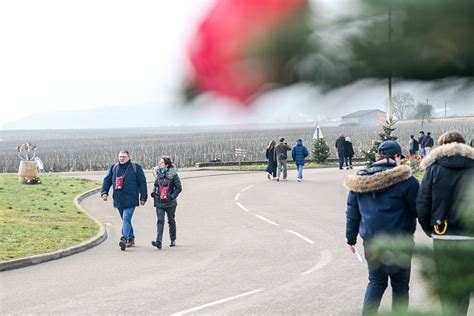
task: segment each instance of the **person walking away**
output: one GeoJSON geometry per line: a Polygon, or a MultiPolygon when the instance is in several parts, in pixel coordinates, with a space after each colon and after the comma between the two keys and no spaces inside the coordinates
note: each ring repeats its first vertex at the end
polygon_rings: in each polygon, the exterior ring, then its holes
{"type": "Polygon", "coordinates": [[[377,313],[384,291],[387,287],[389,277],[391,281],[393,299],[392,304],[392,309],[399,309],[400,315],[406,313],[408,306],[409,286],[411,266],[411,256],[407,257],[401,266],[380,261],[371,250],[371,242],[378,236],[408,236],[412,241],[416,226],[416,197],[419,186],[418,182],[412,175],[410,167],[400,164],[402,153],[400,145],[394,141],[384,141],[378,149],[377,161],[367,168],[347,177],[344,184],[350,191],[348,196],[346,216],[346,239],[350,249],[354,253],[358,234],[363,240],[364,251],[368,266],[369,282],[365,294],[363,309],[364,315],[377,313]]]}
{"type": "Polygon", "coordinates": [[[140,165],[130,160],[130,155],[128,151],[120,151],[118,158],[118,162],[110,167],[103,181],[101,192],[101,198],[105,201],[107,201],[110,188],[112,185],[113,193],[113,206],[118,209],[122,222],[121,237],[119,243],[120,250],[125,251],[126,247],[130,247],[135,245],[135,237],[132,223],[132,219],[135,209],[139,205],[145,205],[147,198],[147,189],[146,178],[144,174],[143,169],[140,165]]]}
{"type": "Polygon", "coordinates": [[[432,137],[430,132],[429,131],[423,140],[423,147],[425,152],[425,156],[427,156],[431,150],[434,145],[434,141],[432,137]]]}
{"type": "Polygon", "coordinates": [[[165,212],[168,219],[170,240],[171,240],[170,247],[176,247],[176,227],[175,214],[177,206],[177,199],[182,190],[181,182],[177,173],[177,169],[173,164],[170,158],[171,157],[163,156],[160,161],[158,166],[154,168],[153,173],[155,177],[154,188],[152,195],[154,199],[154,205],[156,209],[157,219],[157,232],[156,239],[151,242],[151,244],[159,249],[162,249],[162,240],[164,228],[165,212]]]}
{"type": "Polygon", "coordinates": [[[410,156],[416,156],[419,149],[419,144],[417,140],[415,139],[414,135],[410,135],[409,148],[409,149],[410,156]]]}
{"type": "Polygon", "coordinates": [[[276,142],[275,140],[272,140],[269,144],[266,150],[266,157],[268,161],[267,168],[266,167],[267,175],[268,179],[275,179],[277,174],[277,160],[275,148],[276,142]]]}
{"type": "Polygon", "coordinates": [[[303,178],[303,170],[305,162],[305,158],[309,155],[307,148],[303,145],[302,139],[298,139],[295,146],[293,147],[292,152],[292,158],[296,165],[297,169],[297,182],[301,182],[303,178]]]}
{"type": "Polygon", "coordinates": [[[354,155],[354,152],[352,143],[350,137],[346,137],[345,139],[344,146],[344,158],[347,171],[348,169],[352,169],[352,159],[354,155]]]}
{"type": "MultiPolygon", "coordinates": [[[[466,277],[474,275],[474,263],[469,264],[470,272],[455,268],[464,261],[469,260],[458,253],[456,249],[469,249],[474,250],[474,231],[467,229],[463,215],[468,209],[472,212],[472,205],[466,205],[472,202],[474,191],[474,148],[466,145],[463,136],[457,132],[448,132],[441,135],[438,140],[439,147],[433,149],[421,163],[421,166],[425,171],[417,201],[418,221],[426,235],[433,238],[434,255],[439,286],[439,294],[442,307],[443,315],[448,315],[453,311],[449,308],[455,308],[458,314],[467,315],[469,304],[470,294],[474,293],[474,285],[472,281],[468,284],[466,277]],[[458,282],[456,288],[448,287],[454,282],[458,282]]],[[[468,215],[473,218],[472,214],[468,215]]]]}
{"type": "Polygon", "coordinates": [[[425,154],[424,143],[425,135],[424,131],[420,131],[419,134],[418,141],[419,145],[421,148],[421,156],[424,157],[425,157],[426,153],[425,154]]]}
{"type": "Polygon", "coordinates": [[[344,148],[345,138],[344,134],[341,133],[339,138],[336,141],[335,146],[337,149],[338,156],[339,160],[339,169],[341,170],[343,169],[344,161],[344,148]]]}
{"type": "Polygon", "coordinates": [[[283,171],[283,180],[287,180],[287,152],[291,150],[291,147],[286,143],[284,137],[280,138],[279,143],[275,148],[277,160],[277,181],[280,181],[280,176],[283,171]]]}

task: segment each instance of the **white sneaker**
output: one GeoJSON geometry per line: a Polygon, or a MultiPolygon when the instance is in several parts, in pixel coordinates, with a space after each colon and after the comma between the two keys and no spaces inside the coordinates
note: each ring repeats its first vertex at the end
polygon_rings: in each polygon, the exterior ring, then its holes
{"type": "Polygon", "coordinates": [[[267,173],[267,176],[268,180],[271,180],[271,175],[267,173]]]}
{"type": "Polygon", "coordinates": [[[297,181],[300,182],[303,180],[299,178],[298,177],[297,181]]]}

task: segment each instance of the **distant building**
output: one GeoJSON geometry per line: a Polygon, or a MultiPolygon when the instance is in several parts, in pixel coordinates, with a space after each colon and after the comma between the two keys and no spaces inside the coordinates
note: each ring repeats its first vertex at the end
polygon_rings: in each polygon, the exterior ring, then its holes
{"type": "Polygon", "coordinates": [[[376,109],[370,110],[364,110],[358,111],[342,116],[341,121],[341,125],[346,126],[380,126],[385,122],[386,118],[386,112],[376,109]]]}

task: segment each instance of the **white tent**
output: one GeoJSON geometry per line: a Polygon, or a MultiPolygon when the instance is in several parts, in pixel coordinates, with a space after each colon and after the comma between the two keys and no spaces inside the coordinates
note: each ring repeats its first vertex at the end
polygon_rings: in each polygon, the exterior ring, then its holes
{"type": "Polygon", "coordinates": [[[325,137],[323,135],[321,129],[319,126],[319,125],[318,123],[314,133],[313,138],[314,139],[321,139],[325,137]]]}

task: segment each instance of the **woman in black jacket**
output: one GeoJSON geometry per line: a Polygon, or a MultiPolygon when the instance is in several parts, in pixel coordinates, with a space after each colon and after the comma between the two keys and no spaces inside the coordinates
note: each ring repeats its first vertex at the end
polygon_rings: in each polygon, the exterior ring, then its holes
{"type": "Polygon", "coordinates": [[[276,178],[277,170],[277,162],[275,150],[276,141],[272,140],[269,144],[266,150],[266,157],[268,160],[268,164],[266,170],[268,174],[267,173],[268,180],[276,178]]]}
{"type": "MultiPolygon", "coordinates": [[[[424,232],[433,239],[434,252],[439,286],[438,290],[444,315],[450,313],[450,308],[456,308],[459,314],[467,314],[470,293],[474,292],[474,283],[469,276],[474,276],[474,264],[462,256],[466,249],[470,249],[471,257],[474,250],[474,231],[465,226],[465,213],[472,209],[474,186],[474,148],[466,145],[463,136],[456,132],[449,132],[440,136],[438,140],[439,147],[432,150],[422,161],[421,166],[426,169],[417,200],[417,210],[419,222],[424,232]],[[447,286],[454,283],[458,284],[455,286],[447,286]]],[[[473,214],[467,215],[472,218],[473,214]]]]}
{"type": "Polygon", "coordinates": [[[352,159],[354,155],[354,152],[352,143],[350,137],[346,137],[345,140],[343,147],[344,147],[344,157],[345,161],[346,169],[352,169],[352,159]]]}
{"type": "Polygon", "coordinates": [[[152,241],[152,245],[160,249],[162,248],[162,239],[164,228],[164,224],[165,212],[168,218],[170,238],[171,242],[170,247],[176,246],[176,230],[175,213],[177,205],[177,198],[182,190],[181,182],[177,173],[177,168],[173,165],[171,160],[169,157],[163,156],[160,161],[158,166],[155,167],[153,171],[155,178],[154,189],[152,195],[156,209],[157,219],[157,235],[156,240],[152,241]]]}

